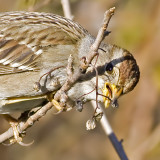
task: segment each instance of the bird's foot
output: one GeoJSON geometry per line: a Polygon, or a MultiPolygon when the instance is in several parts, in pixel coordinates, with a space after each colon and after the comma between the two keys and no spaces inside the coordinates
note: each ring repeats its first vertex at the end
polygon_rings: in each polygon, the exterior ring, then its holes
{"type": "Polygon", "coordinates": [[[9,123],[10,124],[13,131],[13,136],[15,137],[9,140],[10,142],[11,143],[6,145],[11,145],[17,143],[23,146],[31,146],[29,145],[33,144],[33,140],[31,143],[26,144],[21,141],[23,140],[22,135],[25,135],[23,134],[22,134],[19,132],[18,125],[19,124],[17,120],[9,115],[5,114],[7,115],[4,115],[5,118],[9,123]]]}
{"type": "Polygon", "coordinates": [[[65,106],[66,102],[65,104],[67,97],[66,96],[62,96],[62,94],[60,94],[61,96],[60,97],[60,101],[56,99],[55,100],[53,96],[54,94],[55,93],[51,93],[47,95],[47,97],[49,101],[50,102],[51,102],[56,109],[57,111],[58,112],[54,114],[58,114],[65,110],[65,108],[64,110],[65,106]],[[65,101],[63,98],[61,97],[65,97],[65,101]]]}
{"type": "Polygon", "coordinates": [[[12,122],[14,121],[10,121],[9,124],[11,125],[13,132],[14,138],[12,139],[10,139],[10,144],[19,143],[23,142],[22,141],[22,137],[21,137],[17,127],[18,127],[18,122],[16,121],[12,122]]]}
{"type": "Polygon", "coordinates": [[[61,106],[59,102],[54,99],[52,99],[52,103],[55,108],[56,108],[58,112],[54,113],[56,114],[60,114],[59,113],[63,112],[64,108],[64,107],[61,106]]]}

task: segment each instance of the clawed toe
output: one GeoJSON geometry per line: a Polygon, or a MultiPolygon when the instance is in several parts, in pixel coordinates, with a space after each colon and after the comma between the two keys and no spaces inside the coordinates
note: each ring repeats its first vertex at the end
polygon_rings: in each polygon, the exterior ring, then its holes
{"type": "Polygon", "coordinates": [[[13,132],[13,136],[15,137],[9,140],[11,142],[8,144],[3,143],[3,145],[9,146],[16,143],[20,144],[22,146],[28,146],[32,145],[34,141],[33,141],[30,143],[26,144],[22,142],[23,138],[22,139],[22,134],[20,133],[18,128],[18,124],[17,120],[12,117],[11,116],[6,114],[5,116],[4,114],[4,118],[8,121],[12,128],[13,132]]]}
{"type": "Polygon", "coordinates": [[[63,107],[60,106],[59,102],[55,101],[57,100],[52,99],[52,103],[54,106],[58,111],[56,114],[58,114],[62,112],[63,111],[63,107]]]}

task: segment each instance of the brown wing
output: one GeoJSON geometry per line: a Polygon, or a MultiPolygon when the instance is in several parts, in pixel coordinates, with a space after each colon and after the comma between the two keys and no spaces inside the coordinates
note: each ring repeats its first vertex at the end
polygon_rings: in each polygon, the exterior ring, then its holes
{"type": "Polygon", "coordinates": [[[38,68],[37,64],[36,59],[38,56],[39,55],[34,54],[34,52],[29,48],[25,45],[22,45],[18,43],[14,40],[6,40],[2,38],[0,40],[0,75],[5,74],[15,73],[25,71],[30,71],[37,70],[38,68]]]}
{"type": "Polygon", "coordinates": [[[40,69],[39,58],[37,58],[43,54],[45,54],[43,50],[47,47],[53,47],[56,45],[64,45],[75,44],[89,33],[78,24],[62,17],[56,15],[44,13],[30,12],[8,12],[0,14],[0,75],[20,72],[27,71],[35,71],[40,69]]]}

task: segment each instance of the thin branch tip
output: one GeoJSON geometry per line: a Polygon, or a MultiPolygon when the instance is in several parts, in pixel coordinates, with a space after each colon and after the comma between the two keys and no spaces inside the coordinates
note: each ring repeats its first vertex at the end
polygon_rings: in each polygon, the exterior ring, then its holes
{"type": "Polygon", "coordinates": [[[109,9],[109,12],[112,14],[114,14],[116,8],[114,7],[113,7],[109,9]]]}
{"type": "Polygon", "coordinates": [[[115,9],[117,8],[113,7],[111,8],[104,13],[105,17],[110,17],[114,15],[115,11],[115,9]]]}
{"type": "Polygon", "coordinates": [[[117,7],[113,7],[109,9],[111,11],[109,12],[114,12],[116,8],[117,7]]]}

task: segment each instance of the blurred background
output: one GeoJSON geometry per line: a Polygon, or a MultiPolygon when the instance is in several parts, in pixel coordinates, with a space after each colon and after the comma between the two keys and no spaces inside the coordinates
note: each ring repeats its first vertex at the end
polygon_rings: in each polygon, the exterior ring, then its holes
{"type": "MultiPolygon", "coordinates": [[[[120,106],[118,109],[110,108],[106,110],[106,113],[115,133],[119,139],[123,139],[123,146],[130,160],[160,160],[160,1],[154,0],[90,0],[70,0],[71,4],[72,13],[74,16],[74,20],[78,22],[92,34],[96,36],[99,27],[100,27],[103,17],[104,12],[111,7],[116,6],[116,12],[109,25],[109,30],[113,32],[105,39],[106,42],[118,45],[130,51],[135,57],[140,68],[141,74],[140,80],[137,86],[132,92],[121,98],[119,102],[120,106]]],[[[0,145],[0,159],[5,160],[27,160],[31,159],[38,160],[94,160],[117,160],[119,159],[108,138],[104,133],[99,123],[95,130],[90,131],[86,131],[85,126],[86,121],[92,116],[93,112],[92,107],[87,105],[81,114],[74,109],[70,112],[54,115],[52,111],[49,111],[45,117],[43,118],[31,128],[27,130],[27,135],[24,139],[25,144],[35,140],[34,144],[29,147],[23,147],[18,145],[18,144],[8,147],[0,145]]],[[[63,15],[63,12],[60,0],[0,0],[0,12],[18,10],[49,12],[61,15],[63,15]]],[[[0,117],[1,126],[0,129],[1,134],[9,128],[8,123],[0,117]]]]}

